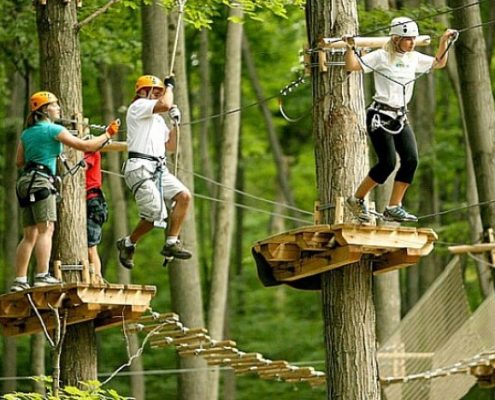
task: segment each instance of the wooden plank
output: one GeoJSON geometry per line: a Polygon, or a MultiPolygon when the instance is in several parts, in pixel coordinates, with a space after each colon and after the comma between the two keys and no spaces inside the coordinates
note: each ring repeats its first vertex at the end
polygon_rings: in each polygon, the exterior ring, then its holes
{"type": "MultiPolygon", "coordinates": [[[[356,36],[354,39],[356,48],[381,48],[386,43],[390,40],[390,36],[376,37],[366,37],[356,36]]],[[[347,44],[339,38],[323,38],[319,43],[319,47],[331,49],[345,49],[347,46],[347,44]]],[[[431,41],[430,36],[426,35],[418,35],[415,41],[415,46],[426,46],[430,45],[431,41]]]]}
{"type": "Polygon", "coordinates": [[[300,256],[300,248],[296,244],[290,243],[267,243],[260,246],[260,252],[263,256],[268,262],[279,261],[290,261],[298,259],[300,256]]]}
{"type": "Polygon", "coordinates": [[[476,253],[480,253],[495,250],[495,243],[482,243],[478,244],[470,245],[465,245],[449,246],[448,249],[452,254],[476,253]]]}
{"type": "Polygon", "coordinates": [[[309,276],[315,275],[359,261],[362,255],[358,247],[354,246],[344,246],[328,250],[324,253],[320,254],[316,257],[302,259],[290,265],[291,268],[274,268],[274,275],[277,280],[283,282],[294,281],[309,276]]]}
{"type": "Polygon", "coordinates": [[[341,246],[350,245],[357,245],[388,249],[399,248],[422,248],[428,243],[429,239],[428,235],[423,233],[418,233],[416,230],[392,229],[382,227],[370,226],[344,225],[335,231],[335,236],[337,241],[341,246]]]}
{"type": "Polygon", "coordinates": [[[413,265],[417,263],[421,257],[421,255],[412,255],[408,253],[408,249],[399,249],[399,250],[382,255],[377,262],[373,263],[373,274],[376,275],[398,269],[413,265]]]}

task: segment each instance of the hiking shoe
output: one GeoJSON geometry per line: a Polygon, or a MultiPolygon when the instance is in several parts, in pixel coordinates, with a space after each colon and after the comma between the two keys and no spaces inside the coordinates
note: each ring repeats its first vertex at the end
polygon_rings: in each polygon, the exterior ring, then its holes
{"type": "Polygon", "coordinates": [[[28,282],[21,282],[15,279],[11,287],[10,288],[10,292],[18,292],[30,289],[31,288],[28,282]]]}
{"type": "Polygon", "coordinates": [[[386,219],[399,222],[411,221],[414,222],[418,221],[418,218],[414,215],[406,211],[401,205],[396,205],[398,206],[387,206],[384,211],[383,214],[386,219]]]}
{"type": "Polygon", "coordinates": [[[47,274],[41,276],[35,277],[34,282],[34,287],[39,287],[51,285],[55,285],[62,284],[62,281],[59,280],[55,278],[48,273],[45,273],[47,274]]]}
{"type": "Polygon", "coordinates": [[[117,248],[119,252],[118,251],[119,260],[122,266],[128,269],[132,269],[134,266],[133,257],[135,250],[135,245],[127,246],[126,247],[125,241],[126,243],[126,238],[120,238],[116,243],[117,248]]]}
{"type": "Polygon", "coordinates": [[[172,244],[165,244],[160,253],[167,258],[171,257],[184,260],[186,259],[190,259],[192,257],[192,253],[187,250],[183,249],[182,245],[180,241],[178,241],[172,244]]]}
{"type": "Polygon", "coordinates": [[[350,196],[346,201],[347,206],[349,207],[353,215],[361,221],[364,222],[369,222],[372,218],[368,210],[368,208],[364,199],[359,199],[354,196],[350,196]]]}

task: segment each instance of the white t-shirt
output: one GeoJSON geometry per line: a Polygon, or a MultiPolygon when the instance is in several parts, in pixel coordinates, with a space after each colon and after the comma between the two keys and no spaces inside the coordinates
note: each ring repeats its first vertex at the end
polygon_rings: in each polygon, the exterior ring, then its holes
{"type": "Polygon", "coordinates": [[[364,72],[368,73],[375,70],[380,73],[374,72],[375,91],[374,100],[395,108],[405,107],[411,99],[413,92],[415,73],[422,73],[428,71],[432,66],[435,58],[415,51],[404,53],[405,54],[396,53],[390,63],[390,56],[384,49],[379,49],[363,56],[360,62],[364,72]]]}
{"type": "Polygon", "coordinates": [[[129,106],[126,117],[128,151],[141,153],[155,157],[165,157],[165,144],[169,139],[169,130],[165,123],[164,119],[159,115],[152,112],[158,100],[155,100],[142,98],[135,101],[129,106]]]}

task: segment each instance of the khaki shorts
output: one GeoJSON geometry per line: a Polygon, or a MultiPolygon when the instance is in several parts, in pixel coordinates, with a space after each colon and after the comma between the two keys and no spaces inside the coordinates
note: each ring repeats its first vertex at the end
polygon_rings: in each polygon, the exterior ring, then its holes
{"type": "Polygon", "coordinates": [[[33,226],[37,224],[49,221],[55,222],[57,220],[56,199],[56,195],[51,195],[46,198],[35,203],[28,207],[21,208],[22,222],[23,227],[33,226]]]}
{"type": "Polygon", "coordinates": [[[155,172],[157,162],[139,159],[130,159],[126,162],[125,171],[125,180],[127,185],[133,192],[137,205],[140,217],[151,222],[155,221],[158,222],[164,221],[167,217],[167,206],[171,208],[173,199],[177,194],[188,190],[182,183],[163,166],[163,170],[160,174],[155,172]]]}

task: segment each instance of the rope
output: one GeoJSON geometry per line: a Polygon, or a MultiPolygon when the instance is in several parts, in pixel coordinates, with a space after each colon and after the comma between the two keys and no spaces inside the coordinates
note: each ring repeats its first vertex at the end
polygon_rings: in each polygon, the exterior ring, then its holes
{"type": "Polygon", "coordinates": [[[178,17],[177,22],[176,33],[174,43],[169,70],[169,76],[173,75],[175,61],[178,44],[179,37],[180,33],[180,29],[184,11],[184,7],[187,1],[187,0],[182,1],[178,0],[177,2],[179,10],[178,11],[178,17]]]}

